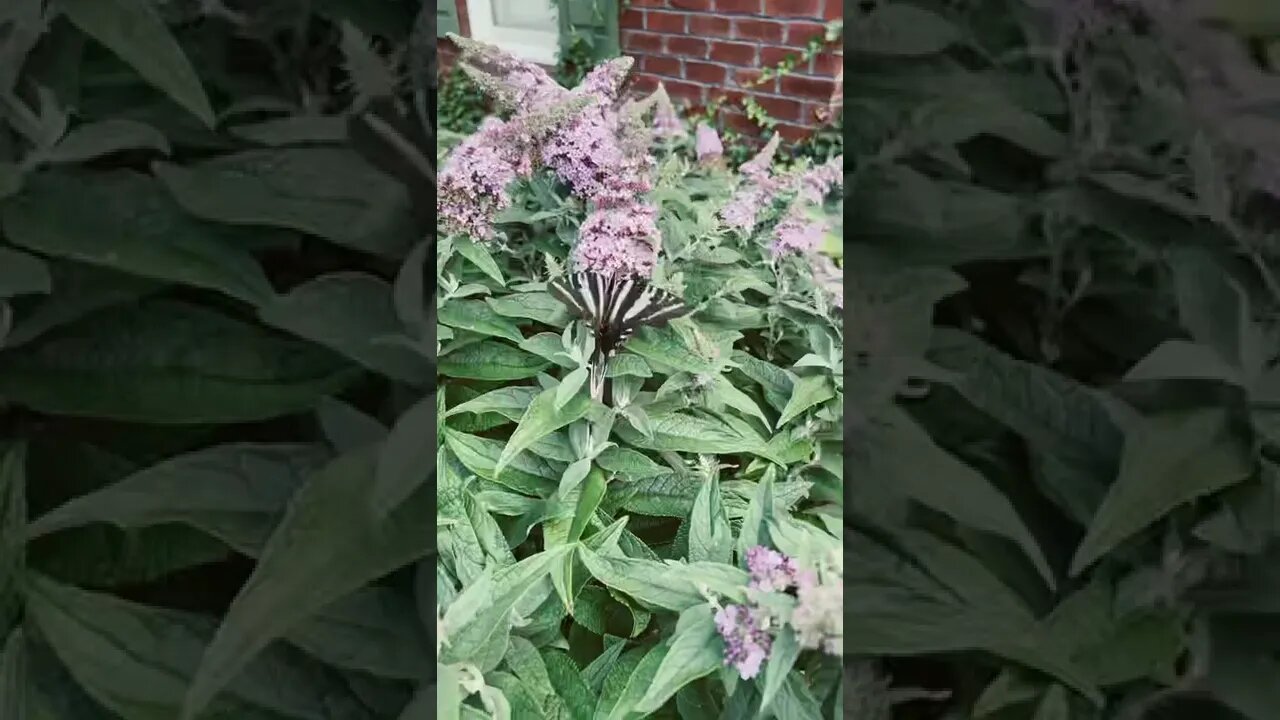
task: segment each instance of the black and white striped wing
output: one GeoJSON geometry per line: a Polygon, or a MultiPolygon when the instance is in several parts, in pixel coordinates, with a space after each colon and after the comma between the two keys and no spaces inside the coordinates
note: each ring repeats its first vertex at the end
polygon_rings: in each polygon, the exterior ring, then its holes
{"type": "Polygon", "coordinates": [[[568,283],[556,279],[549,284],[550,293],[591,326],[595,334],[596,348],[590,367],[592,394],[598,399],[602,394],[608,360],[637,329],[646,325],[659,327],[692,311],[681,300],[672,294],[653,287],[639,278],[623,279],[611,278],[592,273],[576,273],[568,283]]]}

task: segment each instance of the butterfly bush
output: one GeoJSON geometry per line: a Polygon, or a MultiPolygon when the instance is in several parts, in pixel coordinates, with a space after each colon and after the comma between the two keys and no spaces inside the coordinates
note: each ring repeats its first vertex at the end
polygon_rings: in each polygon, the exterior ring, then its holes
{"type": "Polygon", "coordinates": [[[654,120],[652,133],[655,138],[661,140],[682,138],[688,135],[665,88],[660,84],[656,95],[654,120]]]}
{"type": "Polygon", "coordinates": [[[695,130],[695,151],[697,159],[700,163],[706,164],[715,162],[721,159],[723,155],[723,145],[717,132],[712,127],[705,123],[700,123],[695,130]]]}
{"type": "Polygon", "coordinates": [[[493,237],[495,217],[511,205],[510,188],[514,181],[528,177],[542,167],[552,172],[588,209],[573,254],[579,268],[609,275],[622,274],[647,277],[652,272],[660,245],[655,208],[646,196],[652,189],[655,164],[647,149],[649,133],[632,107],[619,105],[619,93],[634,61],[624,57],[597,66],[571,91],[560,86],[538,65],[518,59],[491,46],[450,35],[463,51],[458,63],[500,107],[513,114],[508,120],[489,119],[449,157],[440,173],[438,202],[441,225],[448,232],[461,233],[482,241],[493,237]]]}
{"type": "Polygon", "coordinates": [[[829,569],[824,572],[801,566],[796,559],[764,546],[754,546],[746,551],[745,560],[749,574],[747,603],[727,605],[719,608],[714,617],[717,630],[724,643],[724,664],[735,668],[744,680],[755,677],[770,655],[776,634],[785,624],[791,626],[801,647],[839,657],[843,651],[843,580],[840,574],[829,569]],[[766,600],[769,595],[792,598],[790,612],[781,616],[773,609],[777,605],[766,600]]]}

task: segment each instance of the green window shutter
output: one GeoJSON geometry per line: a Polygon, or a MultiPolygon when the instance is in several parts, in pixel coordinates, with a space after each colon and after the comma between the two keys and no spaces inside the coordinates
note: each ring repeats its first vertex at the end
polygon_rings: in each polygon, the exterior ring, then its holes
{"type": "Polygon", "coordinates": [[[437,26],[437,37],[443,37],[450,32],[460,34],[460,26],[457,11],[456,0],[436,0],[437,6],[437,12],[436,16],[437,26]]]}
{"type": "Polygon", "coordinates": [[[559,12],[560,44],[562,49],[568,47],[576,38],[580,37],[587,42],[596,61],[620,55],[619,24],[619,0],[555,0],[559,12]]]}

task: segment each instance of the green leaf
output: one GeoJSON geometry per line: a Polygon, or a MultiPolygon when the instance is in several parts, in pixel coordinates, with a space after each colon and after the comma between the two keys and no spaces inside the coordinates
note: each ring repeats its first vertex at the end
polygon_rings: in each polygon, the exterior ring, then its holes
{"type": "Polygon", "coordinates": [[[294,494],[303,484],[304,477],[320,467],[326,459],[322,449],[312,445],[275,445],[235,444],[214,447],[178,456],[142,470],[97,491],[77,497],[33,521],[26,529],[28,539],[94,523],[109,523],[125,529],[181,522],[218,538],[247,555],[256,557],[294,494]]]}
{"type": "Polygon", "coordinates": [[[563,545],[533,555],[495,573],[486,581],[480,581],[469,585],[447,609],[442,620],[449,643],[439,656],[442,663],[474,661],[495,638],[501,638],[510,626],[510,615],[517,604],[555,565],[556,561],[574,549],[574,545],[563,545]]]}
{"type": "Polygon", "coordinates": [[[602,451],[595,461],[603,469],[609,472],[624,476],[632,480],[637,480],[671,474],[671,469],[658,464],[642,453],[623,447],[613,446],[602,451]]]}
{"type": "Polygon", "coordinates": [[[531,386],[506,386],[488,392],[450,408],[444,415],[448,417],[465,412],[481,415],[488,413],[497,413],[511,420],[518,420],[532,403],[539,392],[538,388],[531,386]]]}
{"type": "Polygon", "coordinates": [[[789,675],[775,699],[773,706],[774,717],[801,720],[821,720],[821,712],[819,703],[806,683],[804,676],[794,673],[789,675]]]}
{"type": "Polygon", "coordinates": [[[29,294],[49,294],[52,290],[52,281],[47,264],[38,257],[22,252],[0,246],[0,299],[29,294]]]}
{"type": "Polygon", "coordinates": [[[482,438],[448,429],[445,433],[445,443],[467,470],[487,480],[499,481],[502,485],[526,494],[544,496],[554,491],[563,472],[546,461],[530,453],[519,453],[499,477],[495,471],[498,459],[505,445],[502,441],[482,438]]]}
{"type": "Polygon", "coordinates": [[[789,625],[781,628],[773,643],[762,677],[762,687],[761,712],[769,710],[775,697],[784,686],[799,655],[801,649],[794,629],[789,625]]]}
{"type": "Polygon", "coordinates": [[[166,26],[162,17],[154,5],[144,0],[60,0],[58,7],[77,28],[104,45],[128,64],[146,80],[201,120],[205,126],[211,127],[215,124],[214,113],[194,68],[166,26]]]}
{"type": "Polygon", "coordinates": [[[570,316],[564,305],[548,293],[535,291],[518,293],[485,299],[486,303],[498,314],[507,317],[533,320],[555,328],[562,328],[569,322],[570,316]]]}
{"type": "Polygon", "coordinates": [[[258,421],[310,409],[321,398],[344,389],[355,376],[351,368],[329,352],[296,341],[267,335],[264,331],[200,307],[167,301],[149,301],[133,307],[111,308],[43,336],[39,340],[0,355],[0,395],[42,412],[147,423],[193,425],[258,421]]]}
{"type": "Polygon", "coordinates": [[[203,219],[238,225],[255,225],[285,228],[314,235],[353,249],[381,256],[402,257],[420,237],[414,230],[407,188],[374,168],[349,148],[329,147],[256,150],[220,157],[185,166],[157,162],[152,169],[186,211],[203,219]]]}
{"type": "MultiPolygon", "coordinates": [[[[202,650],[217,625],[214,618],[135,604],[106,595],[89,592],[36,576],[31,581],[32,601],[28,608],[42,638],[46,640],[80,686],[98,702],[120,716],[142,720],[171,720],[176,716],[202,650]]],[[[320,668],[286,649],[275,647],[228,677],[227,689],[209,709],[210,717],[226,716],[255,720],[274,720],[280,716],[324,720],[331,711],[350,713],[352,718],[369,718],[350,695],[345,696],[326,682],[320,668]]]]}
{"type": "Polygon", "coordinates": [[[540,650],[550,682],[568,710],[570,720],[591,720],[597,700],[584,678],[583,672],[565,652],[552,648],[542,648],[540,650]]]}
{"type": "Polygon", "coordinates": [[[581,539],[582,535],[604,496],[607,488],[607,482],[603,472],[599,468],[593,467],[587,476],[578,500],[568,535],[567,541],[571,543],[576,542],[581,539]]]}
{"type": "Polygon", "coordinates": [[[728,564],[732,563],[733,543],[733,535],[723,505],[718,477],[713,477],[700,486],[690,517],[688,558],[695,562],[704,561],[728,564]]]}
{"type": "Polygon", "coordinates": [[[652,437],[648,437],[627,425],[621,424],[614,430],[625,442],[637,448],[660,451],[725,454],[749,453],[763,456],[769,452],[766,441],[747,427],[740,428],[731,425],[721,418],[705,413],[674,412],[652,418],[652,437]]]}
{"type": "Polygon", "coordinates": [[[1159,519],[1180,505],[1243,481],[1254,471],[1254,457],[1248,445],[1228,428],[1226,412],[1220,409],[1200,409],[1159,415],[1145,420],[1130,432],[1126,440],[1118,477],[1100,506],[1072,560],[1071,575],[1078,575],[1126,539],[1159,519]]]}
{"type": "Polygon", "coordinates": [[[388,433],[387,429],[381,422],[349,404],[333,398],[323,398],[316,409],[316,414],[324,439],[340,454],[367,445],[380,443],[386,440],[388,433]]]}
{"type": "Polygon", "coordinates": [[[947,380],[965,399],[1024,439],[1039,458],[1037,480],[1049,496],[1081,524],[1089,522],[1116,471],[1124,437],[1108,409],[1108,398],[1094,389],[1044,367],[1014,359],[970,335],[952,330],[937,330],[930,358],[946,369],[958,373],[947,380]]]}
{"type": "Polygon", "coordinates": [[[86,265],[67,263],[51,265],[52,286],[58,291],[36,303],[19,319],[4,345],[10,348],[25,344],[52,329],[72,322],[101,309],[133,302],[159,288],[159,283],[129,275],[103,270],[86,265]]]}
{"type": "Polygon", "coordinates": [[[1071,720],[1071,713],[1066,689],[1062,686],[1055,684],[1047,690],[1037,707],[1033,720],[1071,720]]]}
{"type": "Polygon", "coordinates": [[[694,563],[688,564],[632,558],[606,556],[584,548],[578,553],[589,572],[604,585],[624,593],[650,607],[680,612],[706,601],[699,589],[703,585],[730,598],[740,598],[747,581],[746,573],[732,566],[714,563],[694,563]]]}
{"type": "Polygon", "coordinates": [[[550,366],[550,362],[534,354],[512,347],[508,344],[491,341],[481,341],[441,356],[437,360],[438,372],[442,375],[455,378],[496,381],[506,381],[533,377],[550,366]]]}
{"type": "Polygon", "coordinates": [[[27,447],[25,443],[7,444],[0,447],[4,451],[0,455],[0,632],[8,632],[19,616],[22,604],[22,584],[24,580],[27,551],[20,535],[27,521],[28,511],[27,486],[27,447]]]}
{"type": "Polygon", "coordinates": [[[496,262],[486,248],[473,242],[468,237],[455,238],[455,248],[461,255],[494,280],[500,285],[505,286],[506,282],[496,262]]]}
{"type": "Polygon", "coordinates": [[[662,644],[649,648],[638,648],[627,653],[621,659],[609,672],[605,680],[593,720],[628,720],[631,709],[646,692],[651,684],[651,680],[667,651],[667,644],[662,644]]]}
{"type": "Polygon", "coordinates": [[[166,155],[170,155],[170,146],[163,134],[149,125],[127,119],[108,119],[79,126],[69,132],[47,151],[36,155],[38,159],[51,163],[74,164],[96,159],[103,156],[127,150],[154,150],[166,155]]]}
{"type": "Polygon", "coordinates": [[[194,718],[271,641],[287,634],[316,612],[368,582],[407,565],[431,551],[435,540],[420,531],[434,515],[434,492],[419,491],[383,520],[375,520],[371,513],[351,510],[365,507],[367,487],[374,479],[377,449],[367,448],[340,457],[321,470],[299,491],[259,559],[253,574],[237,595],[206,652],[183,705],[183,720],[194,718]]]}
{"type": "Polygon", "coordinates": [[[943,18],[917,5],[905,3],[891,3],[877,6],[870,14],[850,18],[845,43],[848,52],[896,56],[910,56],[927,55],[939,52],[962,39],[962,35],[959,29],[943,18]]]}
{"type": "Polygon", "coordinates": [[[1055,584],[1054,573],[1031,531],[1023,522],[1012,503],[984,476],[936,445],[930,436],[906,412],[890,407],[869,430],[864,449],[854,456],[864,464],[860,471],[881,479],[887,492],[904,496],[970,527],[1006,538],[1021,548],[1050,588],[1055,584]]]}
{"type": "Polygon", "coordinates": [[[503,468],[507,465],[518,455],[539,440],[559,429],[583,417],[590,408],[592,403],[590,396],[585,393],[579,393],[562,407],[557,408],[558,387],[543,391],[531,403],[504,447],[494,470],[495,476],[501,475],[503,468]]]}
{"type": "Polygon", "coordinates": [[[806,375],[798,378],[794,386],[790,397],[779,418],[778,426],[782,427],[808,409],[835,397],[835,391],[828,377],[824,375],[806,375]]]}
{"type": "Polygon", "coordinates": [[[452,299],[438,309],[438,321],[444,325],[481,334],[510,340],[518,345],[524,338],[517,325],[513,322],[499,314],[483,301],[477,300],[462,300],[452,299]]]}
{"type": "Polygon", "coordinates": [[[388,341],[404,332],[395,312],[391,286],[381,279],[363,273],[343,272],[321,276],[292,289],[259,309],[259,317],[266,323],[338,352],[387,377],[416,386],[424,386],[431,377],[427,362],[407,345],[388,341]]]}
{"type": "Polygon", "coordinates": [[[377,517],[384,517],[405,500],[431,476],[432,460],[435,450],[434,443],[429,441],[437,419],[437,395],[432,393],[419,401],[398,418],[379,452],[374,483],[370,495],[370,506],[377,517]]]}
{"type": "Polygon", "coordinates": [[[682,687],[719,669],[723,663],[724,648],[713,619],[713,608],[707,604],[690,608],[682,613],[669,642],[667,650],[655,671],[643,696],[634,706],[633,711],[641,713],[653,713],[661,707],[682,687]]]}
{"type": "Polygon", "coordinates": [[[420,628],[412,601],[398,592],[379,586],[369,586],[361,589],[327,606],[285,636],[287,642],[332,666],[368,673],[381,677],[409,680],[419,679],[429,659],[429,639],[420,628]]]}
{"type": "Polygon", "coordinates": [[[626,344],[627,350],[645,359],[675,370],[697,374],[709,374],[718,372],[720,364],[699,354],[688,345],[674,327],[668,325],[661,328],[644,327],[626,344]]]}
{"type": "Polygon", "coordinates": [[[131,171],[119,170],[104,173],[64,172],[39,173],[30,177],[23,192],[2,204],[4,234],[14,243],[42,254],[74,260],[145,277],[219,291],[255,306],[271,300],[275,292],[248,250],[241,234],[194,220],[180,209],[152,178],[131,171]]]}
{"type": "Polygon", "coordinates": [[[772,429],[771,423],[755,401],[739,389],[725,375],[716,375],[711,388],[713,397],[721,402],[742,412],[747,415],[760,419],[766,429],[772,429]]]}
{"type": "Polygon", "coordinates": [[[9,718],[23,718],[30,717],[27,685],[29,681],[26,653],[26,643],[24,630],[19,627],[10,631],[0,651],[0,710],[1,716],[9,718]]]}
{"type": "Polygon", "coordinates": [[[0,161],[0,201],[12,196],[20,192],[24,183],[24,173],[21,166],[15,163],[0,161]]]}

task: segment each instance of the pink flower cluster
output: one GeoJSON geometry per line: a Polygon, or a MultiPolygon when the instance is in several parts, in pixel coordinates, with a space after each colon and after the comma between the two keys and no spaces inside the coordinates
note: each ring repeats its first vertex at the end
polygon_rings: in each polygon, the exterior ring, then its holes
{"type": "Polygon", "coordinates": [[[495,118],[487,118],[476,132],[460,144],[445,162],[438,179],[438,209],[441,222],[448,232],[464,234],[479,239],[485,239],[491,235],[493,218],[512,203],[506,189],[517,177],[531,169],[503,138],[510,133],[507,124],[495,118]]]}
{"type": "Polygon", "coordinates": [[[660,84],[654,117],[653,136],[658,139],[673,139],[687,136],[687,133],[664,87],[660,84]]]}
{"type": "Polygon", "coordinates": [[[743,605],[727,605],[717,612],[714,619],[718,631],[725,643],[725,664],[735,667],[743,679],[750,679],[758,675],[764,662],[770,654],[773,639],[764,628],[763,615],[758,611],[743,605]]]}
{"type": "Polygon", "coordinates": [[[653,240],[659,233],[656,221],[656,208],[640,203],[626,203],[598,209],[585,219],[579,230],[579,239],[575,251],[575,259],[580,266],[608,275],[637,275],[647,277],[652,274],[657,255],[653,240]]]}
{"type": "Polygon", "coordinates": [[[514,114],[507,122],[491,119],[454,151],[440,172],[438,207],[442,228],[483,240],[492,236],[494,217],[511,204],[507,189],[513,181],[531,175],[538,166],[550,169],[590,209],[573,252],[578,267],[606,274],[652,274],[660,243],[654,208],[643,199],[651,189],[654,164],[645,147],[629,140],[636,133],[617,108],[618,95],[634,61],[624,58],[598,65],[573,92],[558,85],[542,68],[481,43],[450,36],[464,50],[459,63],[498,104],[514,114]]]}
{"type": "Polygon", "coordinates": [[[545,165],[570,187],[576,196],[600,206],[607,206],[630,201],[652,189],[650,174],[652,160],[645,154],[627,153],[619,142],[620,119],[617,113],[599,105],[588,109],[569,122],[563,130],[553,135],[543,147],[542,158],[545,165]]]}
{"type": "Polygon", "coordinates": [[[794,559],[786,556],[781,553],[763,546],[755,546],[747,550],[746,559],[750,580],[749,587],[766,592],[784,592],[796,583],[797,575],[800,571],[794,559]]]}
{"type": "MultiPolygon", "coordinates": [[[[791,593],[798,599],[789,621],[803,647],[822,650],[828,654],[839,655],[843,648],[843,583],[822,582],[817,572],[801,568],[795,559],[763,546],[755,546],[748,550],[745,557],[750,578],[748,588],[761,593],[791,593]]],[[[735,667],[743,679],[755,678],[771,651],[773,638],[769,631],[773,619],[764,606],[752,602],[746,605],[734,604],[721,608],[715,616],[716,627],[725,645],[725,664],[735,667]]]]}
{"type": "Polygon", "coordinates": [[[695,152],[698,162],[706,164],[718,161],[723,156],[723,145],[718,135],[714,129],[705,123],[700,123],[695,130],[695,152]]]}

